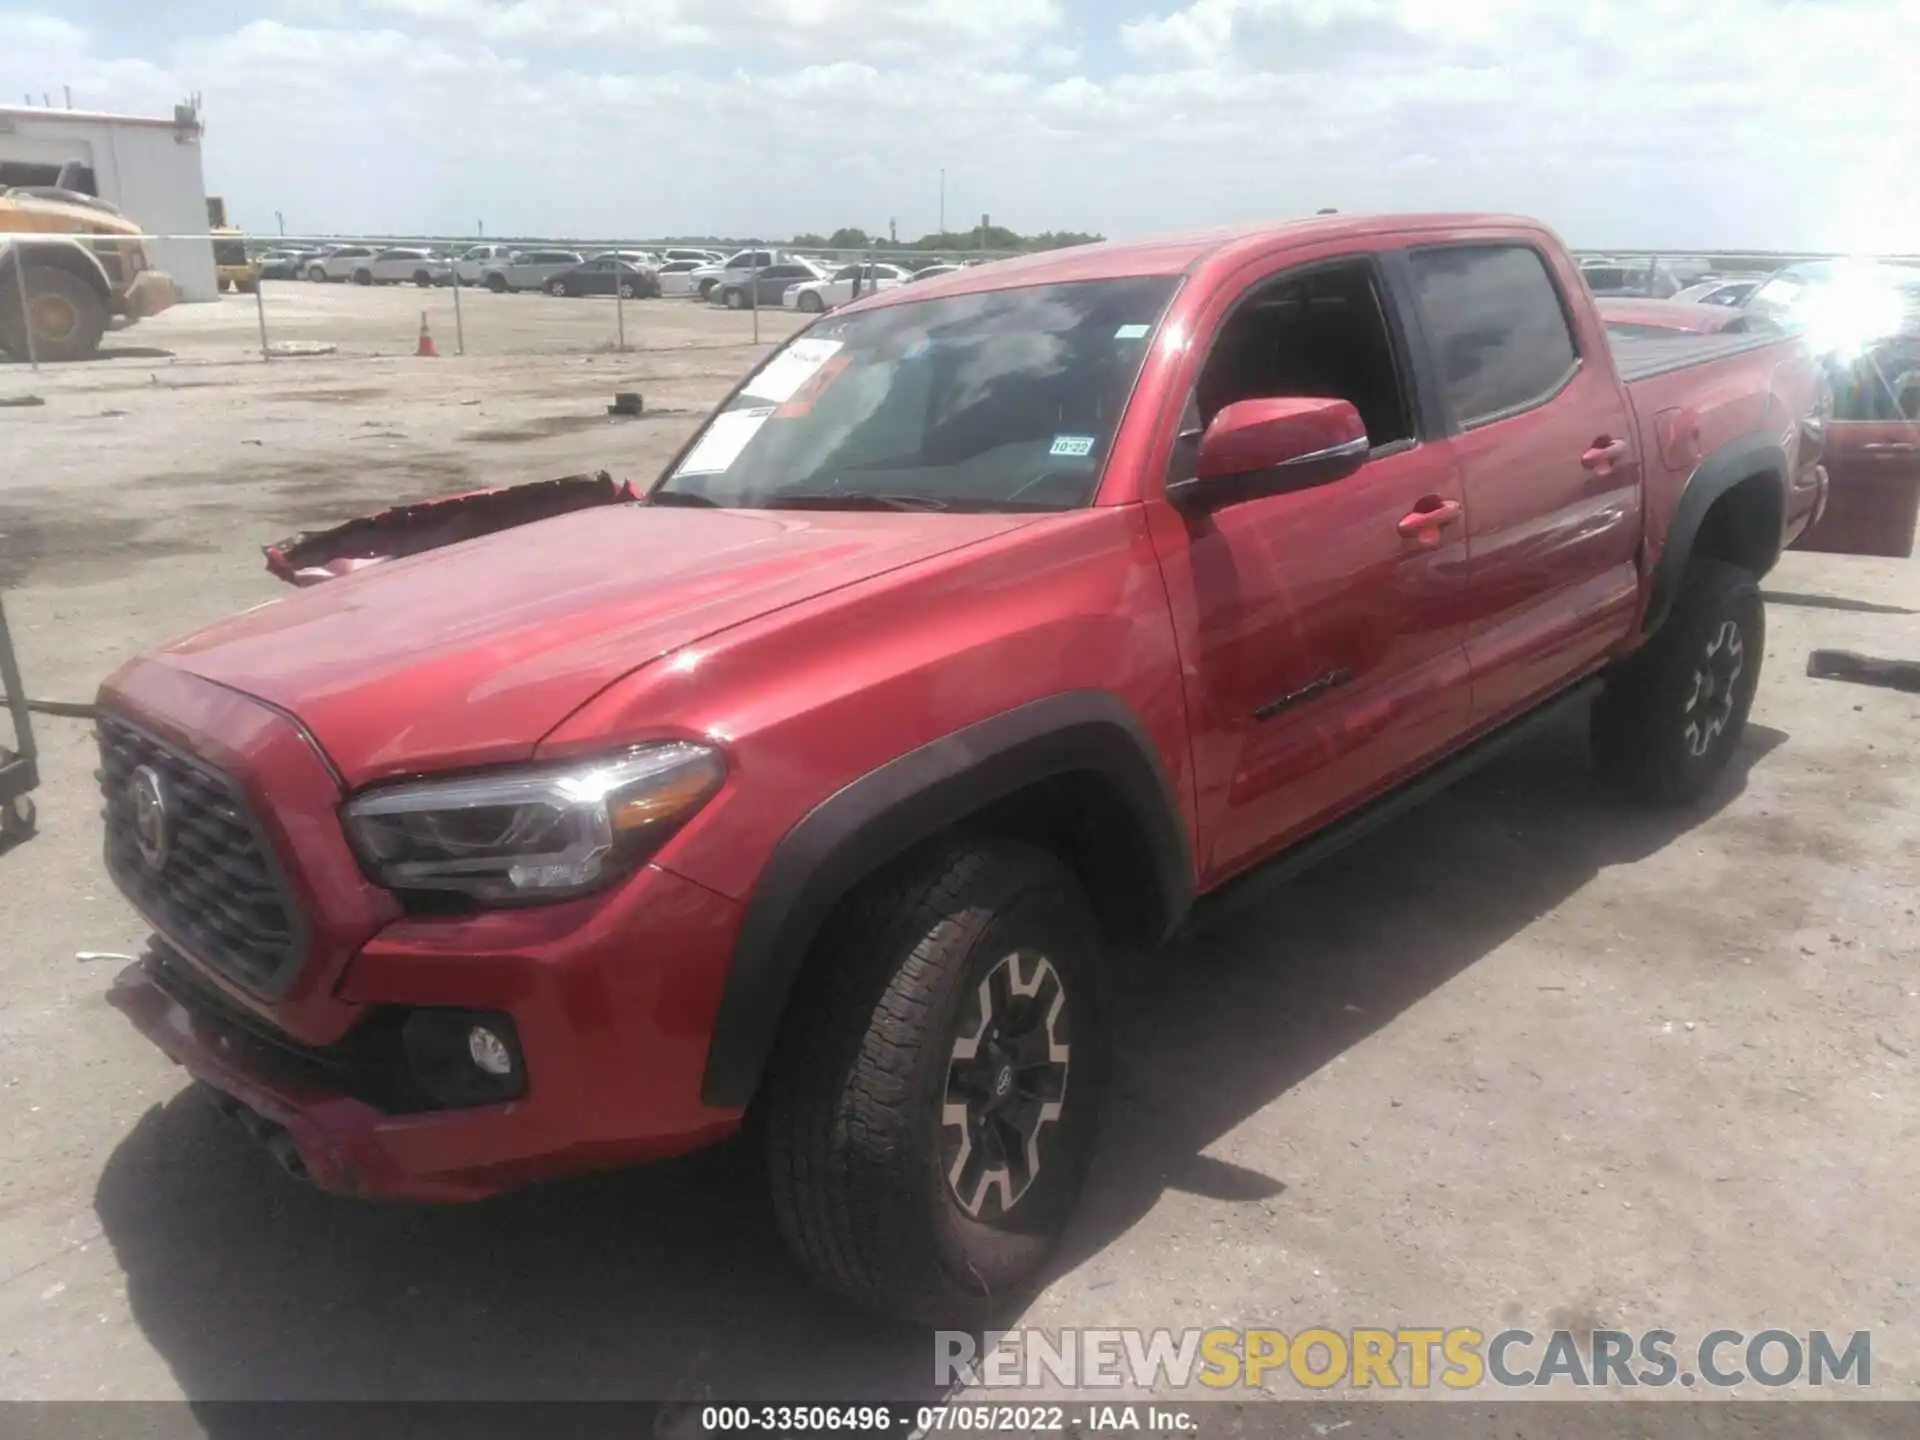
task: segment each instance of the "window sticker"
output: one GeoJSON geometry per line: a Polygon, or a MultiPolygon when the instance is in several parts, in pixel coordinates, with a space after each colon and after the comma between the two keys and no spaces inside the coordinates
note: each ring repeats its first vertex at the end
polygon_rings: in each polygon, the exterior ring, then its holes
{"type": "Polygon", "coordinates": [[[1086,457],[1092,453],[1095,443],[1095,437],[1089,436],[1061,435],[1054,438],[1049,453],[1052,457],[1086,457]]]}
{"type": "Polygon", "coordinates": [[[675,476],[723,473],[730,467],[774,411],[772,406],[726,412],[716,417],[693,450],[676,470],[675,476]]]}
{"type": "Polygon", "coordinates": [[[1132,340],[1144,338],[1150,333],[1151,326],[1147,324],[1134,323],[1121,325],[1115,333],[1115,340],[1132,340]]]}
{"type": "Polygon", "coordinates": [[[752,379],[742,393],[747,397],[766,400],[779,404],[791,399],[804,383],[842,347],[842,342],[809,337],[796,340],[752,379]]]}

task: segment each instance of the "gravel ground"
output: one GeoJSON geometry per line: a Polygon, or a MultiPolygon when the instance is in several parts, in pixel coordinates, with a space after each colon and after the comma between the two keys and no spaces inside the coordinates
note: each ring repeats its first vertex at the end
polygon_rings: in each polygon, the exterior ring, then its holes
{"type": "MultiPolygon", "coordinates": [[[[1562,725],[1238,919],[1119,969],[1120,1081],[1090,1192],[1053,1280],[1022,1323],[1051,1326],[1434,1326],[1873,1331],[1873,1396],[1917,1394],[1920,976],[1915,974],[1919,697],[1804,677],[1812,647],[1917,655],[1920,572],[1905,563],[1791,554],[1770,579],[1770,659],[1746,745],[1721,796],[1691,815],[1649,815],[1596,793],[1584,771],[1582,723],[1562,725]]],[[[112,963],[76,963],[76,950],[133,951],[143,930],[101,875],[88,727],[44,719],[40,836],[0,858],[0,1071],[9,1122],[0,1149],[0,1398],[704,1397],[787,1392],[926,1396],[933,1376],[929,1338],[859,1317],[808,1290],[783,1258],[745,1148],[446,1210],[333,1201],[289,1182],[102,1001],[112,963]]],[[[44,405],[0,410],[0,582],[30,694],[79,701],[126,654],[280,593],[259,562],[262,543],[393,500],[599,468],[646,479],[754,356],[750,318],[668,301],[627,307],[629,353],[614,354],[612,302],[464,295],[468,357],[455,359],[448,293],[281,285],[268,292],[273,339],[334,343],[335,355],[262,364],[251,298],[181,309],[112,338],[112,358],[58,372],[0,366],[0,400],[34,393],[44,405]],[[645,417],[613,422],[604,404],[624,388],[645,392],[645,417]],[[447,358],[410,357],[423,305],[447,358]]]]}

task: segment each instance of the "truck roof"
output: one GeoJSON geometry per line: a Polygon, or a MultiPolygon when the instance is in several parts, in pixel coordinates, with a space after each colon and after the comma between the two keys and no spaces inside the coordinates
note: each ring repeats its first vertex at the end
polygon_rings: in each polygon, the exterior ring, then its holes
{"type": "Polygon", "coordinates": [[[1348,237],[1359,240],[1378,235],[1417,231],[1468,236],[1522,232],[1548,237],[1551,233],[1539,221],[1512,215],[1460,213],[1456,214],[1334,215],[1240,225],[1123,242],[1106,241],[1025,255],[969,267],[904,290],[889,290],[860,303],[861,308],[914,301],[930,295],[981,292],[1068,281],[1187,273],[1209,259],[1237,250],[1258,253],[1288,242],[1304,244],[1325,238],[1348,237]]]}

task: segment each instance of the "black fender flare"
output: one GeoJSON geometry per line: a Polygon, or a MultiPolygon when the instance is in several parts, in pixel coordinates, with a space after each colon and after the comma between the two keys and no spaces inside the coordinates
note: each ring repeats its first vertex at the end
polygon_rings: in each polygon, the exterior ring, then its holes
{"type": "MultiPolygon", "coordinates": [[[[1785,450],[1771,433],[1754,432],[1725,443],[1701,461],[1689,477],[1669,525],[1666,542],[1655,570],[1642,630],[1650,635],[1665,622],[1679,593],[1705,518],[1718,500],[1736,486],[1757,476],[1767,476],[1778,486],[1783,518],[1789,481],[1789,461],[1785,450]]],[[[1783,548],[1784,534],[1776,533],[1770,537],[1770,550],[1758,572],[1763,575],[1776,563],[1783,548]]]]}
{"type": "Polygon", "coordinates": [[[743,1107],[752,1099],[776,1041],[794,984],[823,923],[844,896],[895,856],[1032,784],[1071,772],[1094,771],[1113,786],[1147,841],[1158,890],[1153,914],[1163,936],[1176,926],[1192,902],[1193,870],[1184,816],[1151,741],[1135,714],[1113,694],[1100,691],[1075,691],[1047,697],[979,721],[909,752],[841,788],[809,812],[779,841],[748,898],[712,1035],[702,1083],[702,1101],[716,1107],[743,1107]]]}

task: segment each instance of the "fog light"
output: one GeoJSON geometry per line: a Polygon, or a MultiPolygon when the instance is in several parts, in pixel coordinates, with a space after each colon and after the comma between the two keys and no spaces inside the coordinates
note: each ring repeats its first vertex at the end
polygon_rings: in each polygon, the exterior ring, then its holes
{"type": "Polygon", "coordinates": [[[492,1076],[506,1076],[512,1073],[514,1065],[512,1053],[504,1041],[491,1030],[482,1025],[475,1025],[468,1032],[468,1050],[474,1064],[492,1076]]]}
{"type": "Polygon", "coordinates": [[[420,1091],[438,1108],[453,1108],[502,1102],[520,1098],[527,1090],[526,1070],[512,1018],[499,1012],[422,1009],[408,1014],[401,1031],[409,1070],[420,1091]]]}

